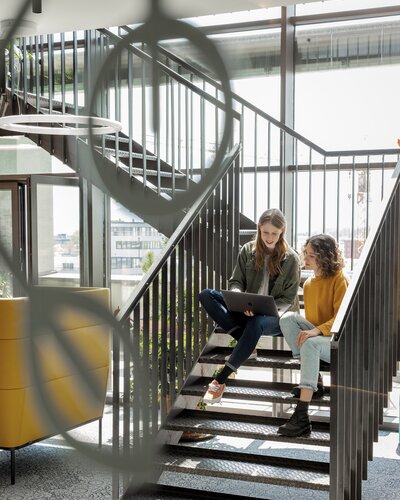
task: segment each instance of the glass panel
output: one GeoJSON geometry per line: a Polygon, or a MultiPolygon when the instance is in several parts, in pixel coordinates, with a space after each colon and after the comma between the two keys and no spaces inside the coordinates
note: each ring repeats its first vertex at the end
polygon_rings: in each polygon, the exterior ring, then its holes
{"type": "Polygon", "coordinates": [[[80,252],[79,229],[79,188],[72,186],[62,186],[38,185],[37,195],[38,259],[38,284],[49,286],[80,286],[80,252]]]}
{"type": "Polygon", "coordinates": [[[398,89],[400,85],[400,30],[400,17],[396,16],[388,20],[376,22],[338,23],[331,25],[316,25],[302,28],[297,31],[297,43],[295,101],[296,131],[328,150],[395,148],[398,135],[398,117],[400,113],[400,102],[398,98],[398,89]]]}
{"type": "Polygon", "coordinates": [[[111,262],[111,280],[112,302],[113,309],[116,309],[124,304],[149,267],[162,251],[167,241],[166,237],[116,201],[111,198],[111,248],[110,252],[111,262]]]}
{"type": "Polygon", "coordinates": [[[398,0],[331,0],[327,2],[312,2],[296,5],[296,15],[304,15],[321,14],[331,12],[336,12],[376,8],[382,8],[392,6],[398,7],[399,3],[398,0]]]}
{"type": "MultiPolygon", "coordinates": [[[[12,219],[12,194],[11,190],[0,189],[0,238],[3,250],[8,253],[10,257],[12,256],[13,242],[12,219]]],[[[11,297],[13,294],[13,290],[12,275],[9,268],[5,262],[2,254],[0,252],[0,297],[11,297]]]]}
{"type": "Polygon", "coordinates": [[[51,155],[42,148],[37,146],[33,141],[23,136],[9,136],[5,137],[0,137],[0,175],[17,174],[54,173],[69,173],[73,172],[70,168],[61,162],[53,155],[51,155]]]}

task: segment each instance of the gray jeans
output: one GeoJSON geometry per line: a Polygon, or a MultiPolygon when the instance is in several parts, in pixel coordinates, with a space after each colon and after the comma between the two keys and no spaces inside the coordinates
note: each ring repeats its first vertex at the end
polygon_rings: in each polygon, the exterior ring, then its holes
{"type": "Polygon", "coordinates": [[[284,315],[280,321],[280,327],[284,337],[292,351],[294,358],[300,358],[301,364],[300,388],[312,388],[315,392],[317,389],[317,385],[320,362],[321,359],[329,364],[330,360],[330,350],[331,336],[318,336],[308,338],[300,347],[296,342],[297,337],[300,330],[312,330],[315,326],[298,313],[290,312],[284,315]]]}

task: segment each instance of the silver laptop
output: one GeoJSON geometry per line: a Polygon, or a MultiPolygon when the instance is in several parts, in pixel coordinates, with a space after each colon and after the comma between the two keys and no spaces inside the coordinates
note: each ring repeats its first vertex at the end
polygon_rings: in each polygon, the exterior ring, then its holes
{"type": "Polygon", "coordinates": [[[273,297],[268,295],[264,295],[244,292],[238,292],[226,290],[221,290],[225,302],[228,310],[234,312],[243,312],[248,310],[252,311],[256,314],[270,316],[279,317],[291,307],[291,304],[283,304],[278,307],[273,297]]]}

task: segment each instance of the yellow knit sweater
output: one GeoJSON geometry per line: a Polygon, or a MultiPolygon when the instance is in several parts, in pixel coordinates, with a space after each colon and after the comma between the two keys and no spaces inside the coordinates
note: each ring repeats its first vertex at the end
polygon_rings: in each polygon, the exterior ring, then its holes
{"type": "Polygon", "coordinates": [[[305,318],[309,321],[321,331],[324,336],[331,336],[331,329],[340,305],[348,285],[348,279],[340,269],[334,276],[326,278],[319,276],[309,277],[304,284],[304,298],[305,318]]]}

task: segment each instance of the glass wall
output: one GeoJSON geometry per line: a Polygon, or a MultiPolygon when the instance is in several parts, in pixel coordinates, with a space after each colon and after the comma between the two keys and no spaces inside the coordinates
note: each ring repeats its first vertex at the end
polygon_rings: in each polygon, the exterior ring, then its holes
{"type": "MultiPolygon", "coordinates": [[[[12,193],[11,189],[5,189],[0,187],[0,236],[1,250],[12,259],[13,249],[13,231],[12,208],[12,193]]],[[[12,273],[1,252],[0,253],[0,298],[13,297],[13,286],[12,273]]]]}
{"type": "Polygon", "coordinates": [[[42,184],[37,185],[37,272],[39,285],[58,286],[80,286],[80,260],[79,213],[79,186],[58,186],[42,184]]]}

